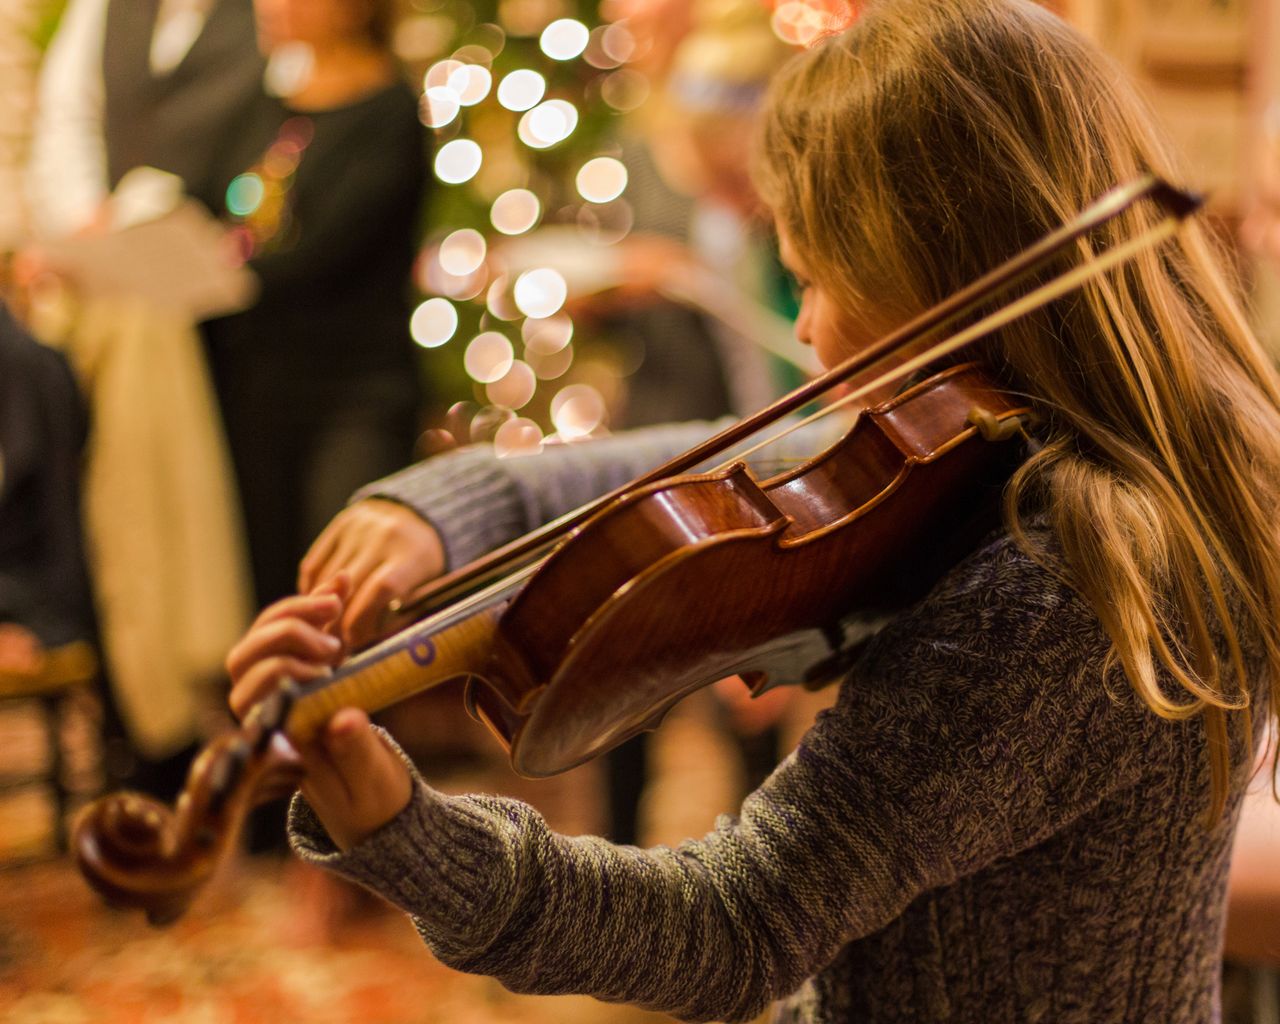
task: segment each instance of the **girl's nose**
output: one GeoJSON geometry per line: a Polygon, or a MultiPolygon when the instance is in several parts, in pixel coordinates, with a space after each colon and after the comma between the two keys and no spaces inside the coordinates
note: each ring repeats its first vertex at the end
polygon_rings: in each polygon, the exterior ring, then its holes
{"type": "Polygon", "coordinates": [[[809,324],[810,318],[807,309],[807,304],[802,302],[801,307],[794,324],[794,333],[797,340],[801,343],[808,346],[812,346],[809,324]]]}

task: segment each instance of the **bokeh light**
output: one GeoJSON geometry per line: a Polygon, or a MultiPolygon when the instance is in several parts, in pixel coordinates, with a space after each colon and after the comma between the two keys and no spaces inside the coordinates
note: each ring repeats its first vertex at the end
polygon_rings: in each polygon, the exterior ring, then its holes
{"type": "MultiPolygon", "coordinates": [[[[471,378],[481,383],[490,383],[498,381],[508,373],[514,361],[514,350],[510,341],[502,334],[494,331],[480,333],[468,344],[464,354],[464,368],[471,378]]],[[[510,405],[508,403],[500,402],[496,404],[510,405]]]]}
{"type": "Polygon", "coordinates": [[[596,388],[585,384],[574,384],[561,389],[552,400],[550,409],[552,421],[559,435],[567,440],[588,436],[603,423],[606,411],[605,399],[596,388]]]}
{"type": "Polygon", "coordinates": [[[519,409],[531,400],[536,390],[537,380],[533,370],[523,361],[515,360],[502,378],[486,386],[485,393],[490,402],[512,409],[519,409]]]}
{"type": "Polygon", "coordinates": [[[447,126],[457,115],[461,107],[460,97],[451,87],[444,85],[429,87],[424,94],[420,106],[420,115],[423,123],[432,128],[441,128],[447,126]]]}
{"type": "Polygon", "coordinates": [[[495,433],[493,441],[495,454],[500,458],[536,454],[542,450],[543,432],[536,422],[528,418],[518,417],[509,420],[501,425],[495,433]]]}
{"type": "Polygon", "coordinates": [[[487,47],[477,44],[468,44],[461,47],[453,53],[452,58],[467,64],[479,64],[487,68],[491,67],[494,55],[487,47]]]}
{"type": "Polygon", "coordinates": [[[514,301],[519,310],[527,316],[538,318],[550,317],[561,309],[567,297],[567,285],[563,276],[553,268],[537,268],[523,273],[517,278],[514,288],[514,301]]]}
{"type": "Polygon", "coordinates": [[[536,353],[542,355],[549,355],[562,351],[569,343],[573,334],[573,320],[566,314],[562,312],[543,318],[528,317],[522,325],[521,331],[526,353],[536,353]]]}
{"type": "Polygon", "coordinates": [[[482,263],[468,275],[456,276],[446,271],[440,264],[438,248],[422,253],[415,265],[415,281],[422,292],[437,296],[443,296],[458,302],[477,297],[489,283],[488,266],[482,263]]]}
{"type": "Polygon", "coordinates": [[[410,323],[410,332],[416,343],[425,348],[434,348],[443,345],[452,338],[458,328],[458,315],[454,305],[445,298],[435,297],[426,300],[418,306],[412,315],[410,323]]]}
{"type": "Polygon", "coordinates": [[[625,189],[628,179],[628,174],[624,165],[617,159],[610,157],[598,157],[586,162],[579,171],[576,178],[576,185],[579,193],[584,199],[594,203],[607,203],[617,198],[625,189]]]}
{"type": "Polygon", "coordinates": [[[509,277],[505,274],[499,276],[491,283],[486,296],[486,308],[491,315],[500,320],[509,321],[519,318],[522,314],[514,301],[509,277]]]}
{"type": "Polygon", "coordinates": [[[485,23],[476,27],[471,36],[475,46],[481,47],[488,51],[492,58],[498,56],[503,50],[506,44],[506,34],[500,26],[492,23],[485,23]]]}
{"type": "Polygon", "coordinates": [[[574,356],[574,350],[571,345],[567,345],[558,351],[547,353],[538,352],[526,348],[524,355],[526,361],[540,380],[554,380],[564,375],[569,369],[573,362],[574,356]]]}
{"type": "Polygon", "coordinates": [[[530,69],[517,69],[507,74],[499,84],[496,95],[500,104],[508,109],[518,112],[528,110],[540,102],[545,94],[546,86],[545,78],[539,73],[530,69]]]}
{"type": "Polygon", "coordinates": [[[585,62],[595,68],[603,70],[610,70],[617,67],[621,62],[613,58],[605,49],[604,40],[605,35],[611,26],[601,25],[591,30],[588,44],[582,55],[585,62]]]}
{"type": "Polygon", "coordinates": [[[564,61],[572,59],[580,55],[587,46],[590,34],[587,28],[582,22],[569,18],[563,18],[552,22],[543,30],[539,42],[540,47],[547,56],[555,60],[564,61]]]}
{"type": "Polygon", "coordinates": [[[278,179],[282,179],[295,172],[306,144],[302,139],[288,135],[281,135],[269,148],[263,159],[263,172],[266,176],[278,179]]]}
{"type": "Polygon", "coordinates": [[[634,223],[634,211],[626,199],[617,199],[605,204],[585,205],[578,210],[577,219],[579,230],[586,239],[596,245],[611,245],[621,241],[630,231],[634,223]]]}
{"type": "Polygon", "coordinates": [[[604,27],[601,41],[602,49],[609,58],[619,64],[627,62],[635,55],[636,43],[634,36],[623,22],[615,22],[604,27]]]}
{"type": "Polygon", "coordinates": [[[226,192],[226,204],[229,212],[237,216],[247,216],[258,209],[265,195],[265,184],[258,174],[250,172],[238,176],[229,183],[226,192]]]}
{"type": "Polygon", "coordinates": [[[823,36],[844,30],[853,21],[856,13],[852,5],[846,0],[787,0],[778,4],[771,18],[771,26],[778,37],[788,44],[799,46],[809,46],[823,36]]]}
{"type": "Polygon", "coordinates": [[[442,281],[438,291],[442,294],[456,301],[463,301],[477,298],[489,283],[487,268],[483,265],[473,273],[465,276],[453,276],[441,271],[442,281]]]}
{"type": "Polygon", "coordinates": [[[480,168],[483,156],[480,146],[471,139],[455,139],[442,146],[436,155],[435,166],[436,176],[443,182],[450,184],[464,183],[474,177],[480,168]]]}
{"type": "Polygon", "coordinates": [[[537,196],[530,190],[521,188],[508,190],[497,197],[491,207],[490,216],[491,222],[496,230],[507,235],[518,235],[532,228],[537,222],[541,212],[541,205],[537,196]]]}
{"type": "Polygon", "coordinates": [[[449,86],[458,90],[461,105],[472,106],[482,101],[489,93],[492,82],[492,75],[488,69],[478,64],[470,64],[450,76],[449,86]]]}
{"type": "Polygon", "coordinates": [[[627,68],[623,68],[606,76],[601,85],[601,97],[610,107],[621,112],[628,112],[641,106],[649,96],[650,86],[648,78],[637,71],[627,68]]]}
{"type": "Polygon", "coordinates": [[[534,149],[547,148],[565,140],[577,127],[578,111],[570,102],[560,99],[551,99],[538,105],[524,114],[517,127],[517,133],[522,142],[534,149]]]}
{"type": "Polygon", "coordinates": [[[467,228],[454,231],[444,239],[439,248],[439,262],[445,272],[456,277],[466,277],[472,275],[482,264],[486,256],[487,248],[484,237],[476,230],[467,228]]]}
{"type": "Polygon", "coordinates": [[[457,72],[464,69],[465,65],[460,61],[453,59],[446,59],[435,63],[429,68],[424,77],[424,88],[441,87],[453,88],[455,92],[459,91],[457,87],[451,84],[452,76],[457,72]]]}

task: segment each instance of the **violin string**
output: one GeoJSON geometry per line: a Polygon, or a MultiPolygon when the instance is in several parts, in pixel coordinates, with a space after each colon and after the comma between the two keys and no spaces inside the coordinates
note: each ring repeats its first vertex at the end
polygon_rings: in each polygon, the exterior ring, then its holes
{"type": "Polygon", "coordinates": [[[1166,240],[1178,232],[1181,220],[1174,216],[1168,216],[1147,231],[1096,256],[996,311],[965,329],[933,345],[814,413],[786,427],[775,434],[736,454],[709,472],[719,472],[799,430],[836,412],[882,387],[901,380],[938,359],[955,352],[1027,314],[1075,290],[1094,278],[1126,262],[1139,252],[1166,240]]]}
{"type": "Polygon", "coordinates": [[[299,698],[304,698],[320,692],[415,642],[435,636],[455,621],[469,618],[473,612],[481,611],[500,600],[505,593],[519,589],[549,556],[544,556],[487,586],[470,593],[447,607],[437,611],[419,621],[409,630],[397,633],[376,644],[357,653],[342,663],[334,672],[299,685],[299,698]]]}

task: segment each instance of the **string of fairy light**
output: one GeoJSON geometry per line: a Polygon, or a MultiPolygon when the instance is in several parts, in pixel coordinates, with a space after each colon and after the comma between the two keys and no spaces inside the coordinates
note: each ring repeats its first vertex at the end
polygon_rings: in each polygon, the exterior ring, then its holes
{"type": "MultiPolygon", "coordinates": [[[[556,66],[580,61],[597,74],[595,94],[614,111],[626,111],[641,102],[646,91],[642,77],[623,67],[635,46],[623,23],[589,25],[575,17],[553,17],[536,26],[519,8],[506,3],[498,8],[499,24],[483,24],[451,57],[433,62],[423,76],[421,119],[439,135],[433,173],[442,186],[467,188],[486,200],[488,225],[455,228],[425,248],[419,261],[418,285],[427,297],[413,312],[409,331],[423,348],[461,347],[463,370],[490,410],[511,411],[490,433],[500,455],[536,450],[547,436],[533,416],[523,415],[542,386],[555,389],[545,406],[553,437],[566,440],[588,435],[603,424],[607,401],[601,389],[588,381],[567,379],[575,358],[574,322],[564,308],[570,289],[563,273],[552,264],[514,268],[502,241],[529,234],[547,222],[548,189],[529,188],[538,156],[564,144],[579,130],[581,99],[568,89],[552,86],[556,66]],[[536,35],[538,61],[498,70],[498,57],[513,34],[536,35]],[[514,140],[485,130],[479,114],[514,128],[514,140]],[[486,162],[500,166],[485,180],[486,162]]],[[[588,241],[605,245],[624,237],[632,222],[625,198],[628,171],[614,155],[597,151],[578,163],[572,175],[575,199],[594,211],[576,219],[588,241]]],[[[491,428],[495,419],[478,410],[491,428]]],[[[540,4],[544,14],[555,5],[540,4]]]]}
{"type": "MultiPolygon", "coordinates": [[[[570,294],[565,249],[587,248],[587,261],[607,262],[606,250],[628,236],[633,222],[626,167],[619,159],[610,119],[638,108],[650,95],[651,83],[629,62],[644,53],[625,21],[605,21],[587,0],[500,0],[491,4],[459,0],[411,0],[412,10],[396,30],[396,50],[421,73],[420,119],[435,132],[436,222],[451,226],[430,236],[416,263],[416,285],[424,297],[412,313],[409,333],[424,350],[457,351],[473,400],[455,404],[448,427],[460,442],[490,438],[502,455],[536,451],[548,440],[575,440],[602,429],[608,409],[625,387],[627,368],[609,367],[576,342],[574,321],[565,306],[570,294]],[[559,232],[553,242],[538,247],[550,227],[559,232]]],[[[235,181],[227,197],[247,254],[288,236],[288,206],[283,199],[309,138],[300,131],[283,131],[259,168],[235,181]]],[[[772,27],[782,40],[802,46],[853,16],[848,0],[786,0],[772,4],[772,27]]],[[[276,62],[285,76],[305,72],[305,60],[276,62]]],[[[452,372],[457,360],[433,358],[429,365],[452,372]]]]}

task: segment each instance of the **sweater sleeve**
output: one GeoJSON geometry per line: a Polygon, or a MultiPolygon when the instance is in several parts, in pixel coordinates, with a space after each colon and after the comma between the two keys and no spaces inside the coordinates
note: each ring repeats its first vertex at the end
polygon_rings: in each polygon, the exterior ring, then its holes
{"type": "Polygon", "coordinates": [[[1004,540],[957,567],[924,603],[894,621],[872,641],[839,698],[770,778],[708,836],[672,849],[618,847],[596,837],[569,838],[552,833],[533,809],[513,800],[487,796],[444,797],[422,783],[402,814],[346,855],[337,853],[304,803],[293,805],[292,840],[298,853],[373,888],[411,914],[420,933],[441,961],[461,970],[492,975],[517,992],[578,992],[667,1012],[685,1020],[746,1021],[830,962],[844,945],[882,929],[920,895],[1038,843],[1138,777],[1151,728],[1135,701],[1110,695],[1100,676],[1106,645],[1099,624],[1082,602],[1004,540]]]}
{"type": "MultiPolygon", "coordinates": [[[[449,569],[457,567],[607,493],[667,461],[734,422],[729,418],[643,428],[595,440],[548,446],[538,455],[498,458],[490,445],[473,445],[429,459],[360,489],[351,500],[375,497],[396,501],[413,509],[440,533],[449,569]]],[[[757,474],[766,475],[813,455],[834,441],[849,423],[830,416],[785,437],[764,452],[748,460],[757,474]]],[[[734,458],[733,451],[718,461],[734,458]]]]}

